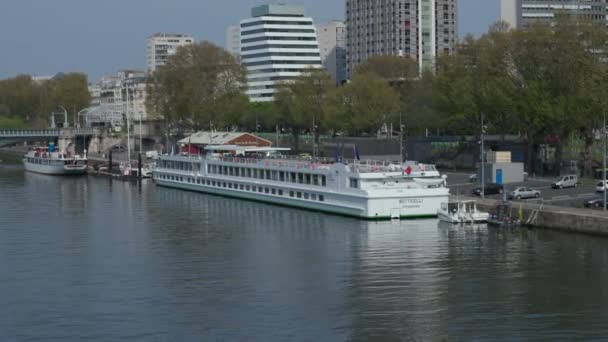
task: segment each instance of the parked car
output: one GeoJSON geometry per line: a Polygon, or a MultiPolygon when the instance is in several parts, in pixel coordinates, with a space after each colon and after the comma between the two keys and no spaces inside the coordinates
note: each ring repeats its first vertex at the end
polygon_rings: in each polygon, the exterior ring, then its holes
{"type": "Polygon", "coordinates": [[[608,186],[607,182],[603,181],[601,181],[597,183],[596,188],[596,192],[602,192],[606,191],[606,190],[608,186]]]}
{"type": "Polygon", "coordinates": [[[537,190],[535,190],[525,187],[518,187],[509,194],[509,198],[511,199],[515,199],[520,200],[518,199],[534,198],[538,198],[541,196],[541,192],[537,190]]]}
{"type": "Polygon", "coordinates": [[[111,149],[113,151],[124,151],[126,150],[126,146],[119,144],[112,146],[111,149]]]}
{"type": "Polygon", "coordinates": [[[603,198],[597,198],[595,199],[589,200],[584,202],[584,206],[588,208],[603,208],[604,206],[604,202],[603,198]]]}
{"type": "Polygon", "coordinates": [[[469,176],[469,181],[472,182],[477,182],[477,174],[473,174],[469,176]]]}
{"type": "MultiPolygon", "coordinates": [[[[501,185],[494,183],[489,183],[484,186],[484,195],[500,194],[501,193],[503,189],[502,185],[501,185]]],[[[480,186],[473,189],[472,192],[473,195],[481,196],[481,188],[480,186]]]]}
{"type": "Polygon", "coordinates": [[[575,175],[568,175],[562,177],[552,184],[552,188],[557,189],[561,189],[571,187],[576,188],[578,180],[577,176],[575,175]]]}

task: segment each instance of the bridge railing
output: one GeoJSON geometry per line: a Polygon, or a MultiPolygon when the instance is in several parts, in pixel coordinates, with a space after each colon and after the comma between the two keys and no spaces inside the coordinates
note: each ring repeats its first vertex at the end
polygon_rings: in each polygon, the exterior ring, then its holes
{"type": "Polygon", "coordinates": [[[69,129],[51,129],[29,130],[4,130],[0,129],[0,138],[30,137],[55,137],[63,135],[79,135],[77,136],[86,135],[95,135],[95,129],[91,128],[79,128],[73,129],[67,128],[69,129]]]}

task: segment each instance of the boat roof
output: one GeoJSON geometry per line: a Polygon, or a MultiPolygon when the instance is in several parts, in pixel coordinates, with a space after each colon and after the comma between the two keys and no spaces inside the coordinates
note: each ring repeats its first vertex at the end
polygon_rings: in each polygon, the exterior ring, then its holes
{"type": "Polygon", "coordinates": [[[292,150],[290,148],[268,147],[243,146],[235,145],[210,145],[205,147],[205,150],[212,151],[234,151],[247,153],[248,152],[271,152],[288,151],[292,150]]]}

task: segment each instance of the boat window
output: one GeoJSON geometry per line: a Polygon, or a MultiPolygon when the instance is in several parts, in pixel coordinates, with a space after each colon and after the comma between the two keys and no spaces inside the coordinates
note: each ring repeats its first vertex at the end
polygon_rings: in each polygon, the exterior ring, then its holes
{"type": "Polygon", "coordinates": [[[294,191],[290,191],[289,194],[290,197],[294,197],[294,191]]]}
{"type": "Polygon", "coordinates": [[[298,182],[299,184],[303,184],[304,176],[302,173],[298,173],[298,182]]]}
{"type": "Polygon", "coordinates": [[[305,174],[305,184],[309,184],[310,185],[312,183],[311,174],[305,174]]]}
{"type": "Polygon", "coordinates": [[[297,198],[302,198],[302,193],[301,192],[297,192],[297,198]]]}
{"type": "Polygon", "coordinates": [[[253,186],[252,189],[253,192],[256,192],[257,191],[257,187],[255,186],[253,186]]]}
{"type": "Polygon", "coordinates": [[[319,201],[324,202],[324,195],[319,195],[319,201]]]}
{"type": "Polygon", "coordinates": [[[308,194],[310,193],[304,193],[304,199],[308,200],[310,195],[308,194]]]}
{"type": "Polygon", "coordinates": [[[276,189],[272,188],[274,189],[271,189],[271,191],[272,195],[276,195],[276,189]]]}
{"type": "Polygon", "coordinates": [[[317,195],[315,194],[311,194],[311,200],[316,201],[317,199],[317,195]]]}
{"type": "Polygon", "coordinates": [[[250,191],[250,186],[248,185],[246,185],[246,191],[250,191]]]}
{"type": "Polygon", "coordinates": [[[271,179],[274,181],[278,180],[278,172],[274,170],[272,171],[271,172],[271,179]]]}
{"type": "Polygon", "coordinates": [[[279,173],[279,181],[284,182],[285,180],[285,172],[281,171],[279,173]]]}
{"type": "Polygon", "coordinates": [[[359,184],[358,179],[354,178],[350,178],[350,187],[353,188],[359,188],[359,184]]]}
{"type": "Polygon", "coordinates": [[[267,194],[270,192],[269,189],[270,188],[265,188],[265,191],[263,191],[267,194]]]}
{"type": "Polygon", "coordinates": [[[232,183],[228,183],[228,188],[232,189],[232,183]]]}
{"type": "Polygon", "coordinates": [[[295,172],[291,172],[290,175],[290,182],[292,183],[296,183],[296,174],[295,172]]]}
{"type": "Polygon", "coordinates": [[[263,192],[263,188],[261,187],[259,187],[258,190],[259,193],[262,193],[263,192]]]}
{"type": "Polygon", "coordinates": [[[281,189],[278,190],[278,195],[281,196],[283,196],[283,190],[281,189]]]}
{"type": "Polygon", "coordinates": [[[242,184],[240,184],[239,187],[240,190],[244,190],[244,185],[242,184]]]}
{"type": "Polygon", "coordinates": [[[223,187],[226,188],[227,186],[227,185],[224,181],[223,183],[223,187]]]}
{"type": "Polygon", "coordinates": [[[250,178],[252,177],[252,171],[249,167],[247,170],[247,177],[250,178]]]}
{"type": "Polygon", "coordinates": [[[271,179],[271,174],[270,170],[266,170],[265,172],[266,176],[266,179],[269,180],[271,179]]]}
{"type": "Polygon", "coordinates": [[[327,176],[323,175],[321,177],[321,185],[325,187],[326,185],[326,177],[327,176]]]}

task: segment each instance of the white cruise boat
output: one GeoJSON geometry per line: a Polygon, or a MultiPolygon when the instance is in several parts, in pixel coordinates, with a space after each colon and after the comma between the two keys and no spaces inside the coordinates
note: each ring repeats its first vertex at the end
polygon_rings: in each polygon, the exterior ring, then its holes
{"type": "Polygon", "coordinates": [[[300,159],[281,156],[276,152],[287,150],[267,147],[206,146],[208,153],[204,156],[192,155],[170,156],[160,156],[153,171],[154,182],[162,186],[228,196],[367,219],[389,219],[435,217],[441,204],[448,201],[449,193],[446,182],[433,165],[414,164],[405,166],[369,161],[336,162],[322,159],[300,159]]]}
{"type": "Polygon", "coordinates": [[[465,201],[451,201],[443,203],[438,211],[438,218],[442,221],[454,224],[479,223],[487,222],[490,217],[489,213],[478,210],[476,202],[471,200],[465,201]]]}
{"type": "Polygon", "coordinates": [[[87,170],[87,158],[76,155],[72,156],[60,151],[49,151],[49,148],[45,147],[38,147],[26,154],[23,159],[25,170],[32,172],[51,175],[78,175],[85,174],[87,170]]]}

